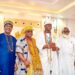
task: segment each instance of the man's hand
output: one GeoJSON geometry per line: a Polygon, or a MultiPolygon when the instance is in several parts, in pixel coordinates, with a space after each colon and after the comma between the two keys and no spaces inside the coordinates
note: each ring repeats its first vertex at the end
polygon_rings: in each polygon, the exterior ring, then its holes
{"type": "Polygon", "coordinates": [[[16,63],[14,66],[15,70],[16,72],[18,68],[17,64],[16,63]]]}
{"type": "Polygon", "coordinates": [[[25,58],[23,54],[18,52],[17,54],[19,58],[24,64],[27,68],[28,66],[29,68],[30,64],[29,60],[25,58]]]}
{"type": "Polygon", "coordinates": [[[52,51],[59,51],[59,48],[55,46],[57,45],[54,43],[50,43],[50,45],[48,44],[44,45],[43,48],[44,49],[52,49],[52,51]]]}
{"type": "Polygon", "coordinates": [[[43,49],[49,49],[49,45],[47,44],[46,43],[43,47],[43,49]]]}
{"type": "Polygon", "coordinates": [[[58,51],[59,50],[58,46],[57,48],[55,43],[51,43],[50,46],[52,49],[52,51],[58,51]]]}
{"type": "Polygon", "coordinates": [[[30,64],[29,60],[25,60],[24,64],[27,68],[31,65],[30,64]]]}

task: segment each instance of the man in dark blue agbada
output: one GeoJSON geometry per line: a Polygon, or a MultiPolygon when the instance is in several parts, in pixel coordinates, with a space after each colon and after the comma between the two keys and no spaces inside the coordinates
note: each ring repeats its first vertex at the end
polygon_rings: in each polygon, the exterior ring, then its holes
{"type": "Polygon", "coordinates": [[[13,23],[10,21],[5,21],[4,24],[4,33],[1,33],[0,36],[0,75],[14,75],[14,71],[15,59],[15,55],[16,43],[16,39],[11,35],[10,35],[13,28],[13,23]]]}

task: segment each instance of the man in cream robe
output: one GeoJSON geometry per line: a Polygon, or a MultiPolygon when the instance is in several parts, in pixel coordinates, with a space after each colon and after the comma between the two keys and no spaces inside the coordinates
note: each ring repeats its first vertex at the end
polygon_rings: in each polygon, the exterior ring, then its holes
{"type": "Polygon", "coordinates": [[[74,70],[75,54],[75,39],[73,37],[69,36],[70,30],[66,27],[65,27],[62,32],[63,33],[62,37],[59,38],[57,42],[57,46],[59,47],[58,55],[59,61],[59,75],[75,75],[74,70]]]}

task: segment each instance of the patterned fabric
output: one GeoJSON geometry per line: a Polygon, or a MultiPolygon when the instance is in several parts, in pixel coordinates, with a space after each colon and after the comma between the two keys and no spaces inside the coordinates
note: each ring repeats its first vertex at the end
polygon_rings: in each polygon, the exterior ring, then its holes
{"type": "MultiPolygon", "coordinates": [[[[18,74],[16,75],[36,75],[36,74],[33,73],[37,71],[36,70],[39,68],[36,68],[36,65],[40,67],[39,71],[42,70],[42,66],[41,65],[39,56],[37,51],[36,49],[36,54],[38,55],[35,56],[34,46],[33,48],[32,44],[28,43],[29,41],[26,40],[26,38],[22,38],[17,41],[17,45],[16,52],[19,52],[23,54],[26,59],[30,60],[31,63],[30,68],[26,68],[23,63],[24,62],[21,62],[18,58],[17,56],[16,62],[18,63],[18,69],[16,73],[18,74]],[[18,62],[19,60],[19,64],[18,62]]],[[[38,74],[38,75],[42,75],[43,74],[38,74]]],[[[35,42],[34,43],[36,46],[35,42]]],[[[38,71],[38,73],[39,73],[39,72],[38,71]]]]}

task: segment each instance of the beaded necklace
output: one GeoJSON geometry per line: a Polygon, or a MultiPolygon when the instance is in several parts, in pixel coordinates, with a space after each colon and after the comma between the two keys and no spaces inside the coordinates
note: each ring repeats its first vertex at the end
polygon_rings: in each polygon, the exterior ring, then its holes
{"type": "Polygon", "coordinates": [[[12,36],[5,35],[8,48],[9,53],[10,52],[13,52],[13,45],[12,36]]]}
{"type": "MultiPolygon", "coordinates": [[[[51,40],[48,40],[50,39],[46,37],[46,33],[44,31],[45,43],[48,45],[50,45],[51,41],[52,43],[52,38],[50,37],[51,40]]],[[[50,54],[49,56],[49,52],[47,48],[47,55],[48,61],[50,64],[52,60],[52,56],[51,51],[50,49],[50,54]]],[[[50,36],[52,35],[50,34],[49,34],[50,36]]]]}

